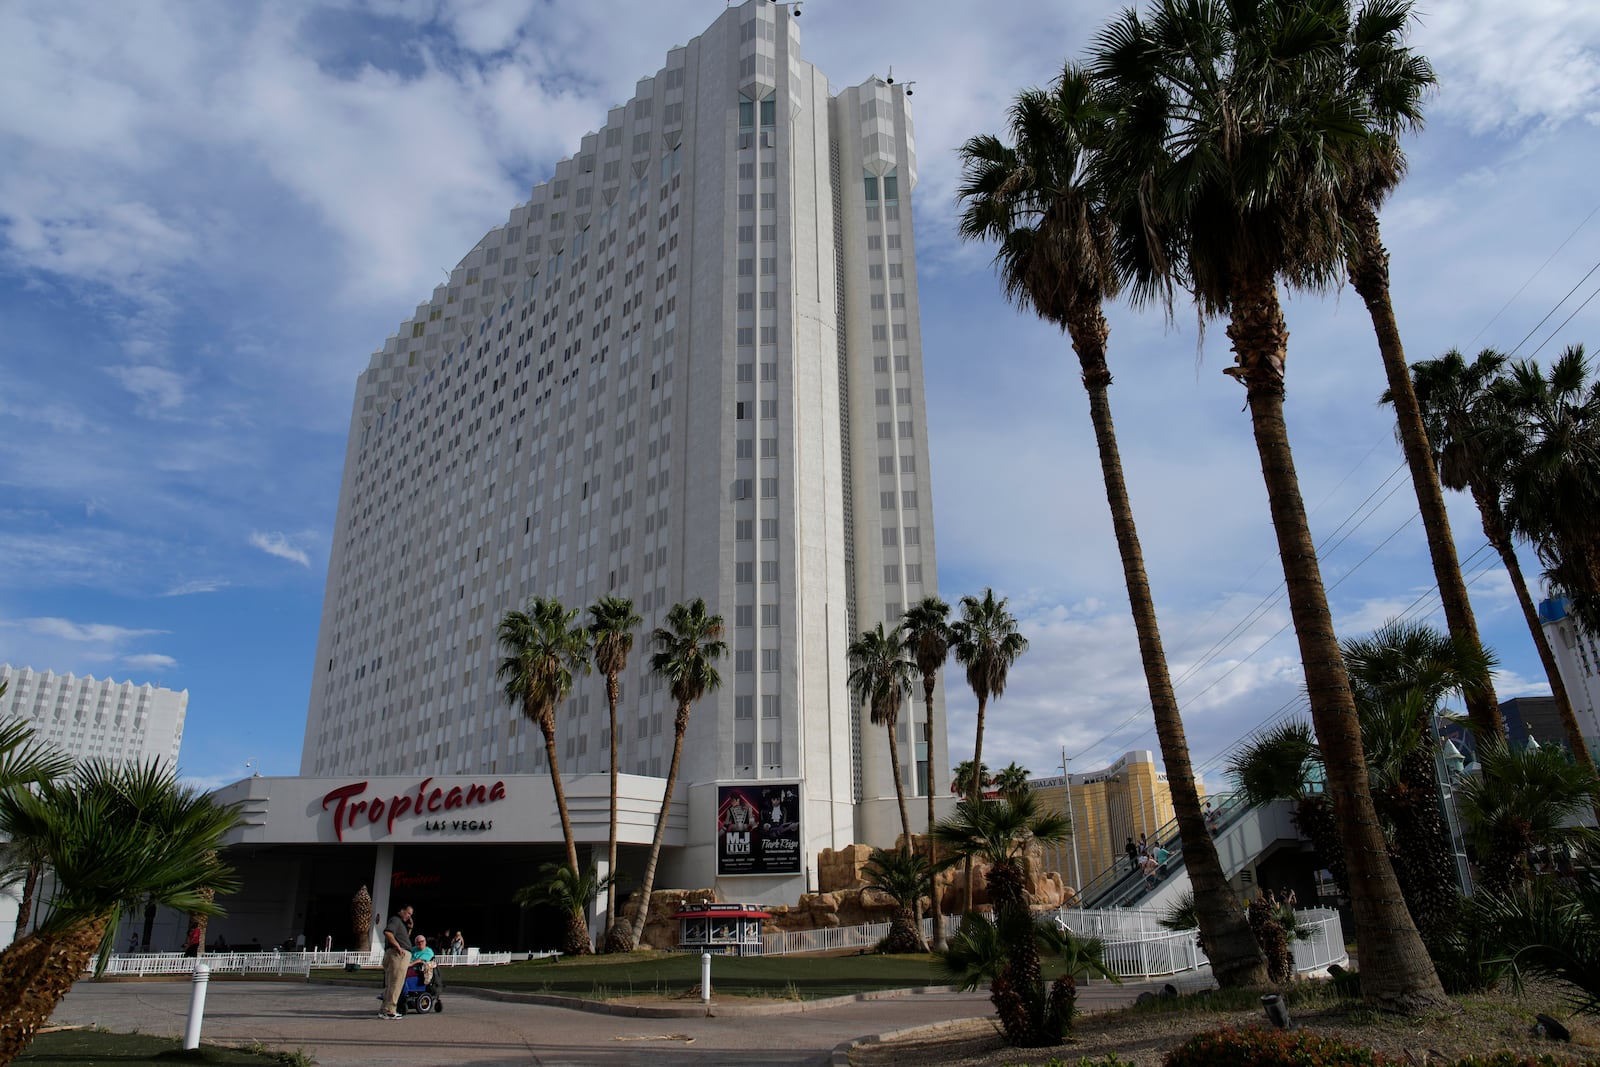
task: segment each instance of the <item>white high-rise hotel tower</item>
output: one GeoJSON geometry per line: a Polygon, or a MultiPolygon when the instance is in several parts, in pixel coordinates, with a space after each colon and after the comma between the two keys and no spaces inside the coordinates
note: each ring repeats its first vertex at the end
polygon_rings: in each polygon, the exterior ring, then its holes
{"type": "MultiPolygon", "coordinates": [[[[498,619],[537,594],[582,608],[607,595],[630,597],[645,620],[622,682],[620,749],[624,773],[661,777],[671,754],[674,706],[666,686],[648,674],[649,634],[674,603],[700,597],[729,624],[721,688],[694,706],[676,800],[690,803],[689,852],[709,856],[716,820],[698,799],[711,784],[795,783],[807,868],[818,850],[859,840],[888,846],[899,829],[885,734],[849,696],[847,647],[852,637],[937,590],[911,205],[917,175],[906,91],[877,77],[837,93],[799,51],[798,24],[787,5],[751,0],[726,12],[653,75],[469,253],[372,358],[356,389],[300,773],[310,776],[539,773],[547,768],[541,738],[508,705],[496,680],[498,619]]],[[[562,775],[606,770],[609,744],[603,684],[582,678],[558,716],[562,775]]],[[[929,754],[920,689],[901,715],[900,749],[908,791],[948,793],[942,707],[929,754]]]]}

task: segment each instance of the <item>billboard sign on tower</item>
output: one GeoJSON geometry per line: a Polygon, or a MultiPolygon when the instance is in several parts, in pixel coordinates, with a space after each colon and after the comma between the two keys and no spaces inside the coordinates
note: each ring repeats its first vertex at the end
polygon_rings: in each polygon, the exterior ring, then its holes
{"type": "Polygon", "coordinates": [[[800,874],[802,869],[798,787],[796,782],[769,783],[718,786],[717,824],[717,876],[800,874]]]}

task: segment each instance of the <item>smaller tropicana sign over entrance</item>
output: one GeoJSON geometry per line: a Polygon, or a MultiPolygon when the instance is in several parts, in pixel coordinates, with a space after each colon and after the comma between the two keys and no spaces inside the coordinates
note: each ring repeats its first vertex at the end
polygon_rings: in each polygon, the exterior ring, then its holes
{"type": "Polygon", "coordinates": [[[368,825],[384,823],[383,833],[392,833],[398,818],[425,818],[424,830],[462,829],[472,831],[489,830],[493,821],[446,814],[465,808],[483,807],[506,799],[506,788],[503,779],[490,785],[475,782],[446,788],[432,786],[434,779],[430,777],[420,782],[414,793],[409,790],[386,799],[381,797],[357,799],[369,789],[367,780],[342,786],[329,791],[321,800],[324,812],[334,805],[333,822],[336,838],[342,843],[345,829],[355,827],[364,819],[368,825]]]}

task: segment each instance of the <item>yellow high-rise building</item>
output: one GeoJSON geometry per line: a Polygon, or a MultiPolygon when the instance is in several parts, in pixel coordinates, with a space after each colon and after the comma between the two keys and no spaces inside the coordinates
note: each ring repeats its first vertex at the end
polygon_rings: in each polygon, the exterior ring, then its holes
{"type": "MultiPolygon", "coordinates": [[[[1130,837],[1136,842],[1143,833],[1153,842],[1161,830],[1163,844],[1176,833],[1172,828],[1164,829],[1174,816],[1166,772],[1158,770],[1152,751],[1130,751],[1107,768],[1070,776],[1070,800],[1067,786],[1069,779],[1060,776],[1032,779],[1029,783],[1044,808],[1068,814],[1074,830],[1072,836],[1058,845],[1046,846],[1047,863],[1061,873],[1066,884],[1075,888],[1088,883],[1123,856],[1125,844],[1130,837]]],[[[1199,775],[1195,782],[1202,798],[1206,791],[1199,775]]]]}

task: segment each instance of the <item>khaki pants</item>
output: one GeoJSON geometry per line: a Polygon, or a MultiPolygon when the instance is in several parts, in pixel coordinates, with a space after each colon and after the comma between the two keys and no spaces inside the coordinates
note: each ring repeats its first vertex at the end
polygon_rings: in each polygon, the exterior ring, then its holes
{"type": "Polygon", "coordinates": [[[383,957],[383,967],[385,975],[383,1009],[384,1014],[392,1014],[397,1012],[397,1003],[403,987],[410,960],[409,954],[386,948],[383,957]]]}

